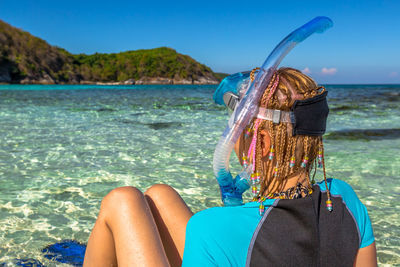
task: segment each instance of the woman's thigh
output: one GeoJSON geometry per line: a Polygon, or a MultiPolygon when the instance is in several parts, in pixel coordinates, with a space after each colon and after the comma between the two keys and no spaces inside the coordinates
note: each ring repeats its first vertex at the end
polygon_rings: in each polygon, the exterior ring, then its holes
{"type": "Polygon", "coordinates": [[[120,187],[113,190],[103,199],[98,217],[88,242],[85,257],[85,266],[116,266],[118,261],[118,266],[168,266],[168,262],[158,230],[158,229],[147,201],[142,192],[135,188],[131,187],[120,187]]]}
{"type": "Polygon", "coordinates": [[[189,208],[177,192],[170,186],[162,184],[157,184],[149,188],[145,193],[145,197],[148,202],[160,234],[166,254],[172,266],[180,266],[183,254],[185,239],[185,234],[186,226],[190,218],[193,214],[189,208]]]}

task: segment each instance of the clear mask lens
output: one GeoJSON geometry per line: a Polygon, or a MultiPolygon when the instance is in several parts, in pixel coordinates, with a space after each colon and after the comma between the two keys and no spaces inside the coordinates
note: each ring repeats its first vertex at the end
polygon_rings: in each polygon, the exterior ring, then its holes
{"type": "Polygon", "coordinates": [[[251,84],[250,79],[251,78],[246,78],[238,84],[237,89],[238,94],[229,91],[224,94],[223,96],[223,100],[225,104],[228,109],[230,116],[234,110],[244,96],[247,92],[251,84]]]}

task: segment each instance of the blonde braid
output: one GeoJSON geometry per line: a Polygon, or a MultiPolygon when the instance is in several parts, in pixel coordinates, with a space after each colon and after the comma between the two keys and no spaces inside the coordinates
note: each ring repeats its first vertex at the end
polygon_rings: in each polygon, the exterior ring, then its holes
{"type": "Polygon", "coordinates": [[[305,136],[304,139],[304,144],[303,151],[304,151],[302,159],[302,164],[303,169],[302,172],[307,172],[308,165],[309,159],[308,151],[309,147],[309,136],[305,136]]]}
{"type": "Polygon", "coordinates": [[[279,149],[279,155],[278,153],[279,159],[279,172],[278,176],[280,179],[281,181],[284,177],[283,178],[284,162],[284,157],[285,155],[284,150],[286,143],[286,134],[285,127],[283,123],[280,123],[278,131],[280,132],[279,149]]]}
{"type": "Polygon", "coordinates": [[[258,67],[255,68],[254,67],[250,73],[250,81],[253,82],[255,78],[255,73],[258,69],[259,70],[261,69],[258,67]]]}
{"type": "Polygon", "coordinates": [[[261,130],[262,128],[265,123],[265,121],[262,121],[260,124],[256,134],[257,134],[256,151],[255,166],[255,170],[257,171],[261,169],[262,164],[261,159],[262,155],[262,151],[261,142],[262,142],[261,137],[261,130]]]}
{"type": "MultiPolygon", "coordinates": [[[[272,78],[267,87],[267,88],[264,93],[260,101],[260,105],[261,107],[265,107],[269,106],[267,102],[268,98],[268,96],[276,79],[277,79],[277,75],[278,74],[274,73],[272,78]]],[[[270,101],[269,99],[268,103],[270,101]]]]}
{"type": "MultiPolygon", "coordinates": [[[[323,171],[325,185],[326,187],[327,199],[326,203],[327,209],[330,213],[333,209],[333,207],[331,199],[330,191],[328,185],[326,176],[325,161],[324,148],[322,143],[321,147],[322,151],[322,155],[323,171]]],[[[321,138],[321,143],[322,141],[322,136],[321,138]]]]}
{"type": "Polygon", "coordinates": [[[285,137],[285,141],[287,140],[288,143],[285,155],[284,164],[285,164],[284,169],[285,167],[283,176],[284,175],[286,178],[289,174],[290,170],[290,161],[291,153],[293,142],[293,138],[290,138],[290,135],[289,137],[287,131],[288,129],[287,124],[284,124],[285,137]]]}

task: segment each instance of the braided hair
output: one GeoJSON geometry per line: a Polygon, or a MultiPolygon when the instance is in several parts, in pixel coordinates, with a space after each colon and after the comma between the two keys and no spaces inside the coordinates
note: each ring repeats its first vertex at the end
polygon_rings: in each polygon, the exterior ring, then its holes
{"type": "MultiPolygon", "coordinates": [[[[276,124],[271,121],[262,121],[252,134],[257,136],[257,141],[254,159],[248,159],[253,162],[256,173],[261,174],[260,187],[258,193],[258,197],[281,192],[285,187],[289,178],[303,173],[306,178],[305,185],[311,189],[310,171],[315,164],[318,156],[322,154],[322,161],[324,172],[324,178],[326,183],[325,167],[323,159],[323,148],[322,137],[318,136],[314,136],[300,135],[292,136],[292,124],[281,122],[276,124]],[[269,135],[270,144],[261,141],[266,133],[269,135]],[[265,156],[265,151],[271,151],[270,157],[265,156]]],[[[285,111],[289,111],[296,100],[302,100],[311,98],[324,92],[324,88],[318,86],[314,80],[297,70],[292,68],[280,68],[276,72],[261,98],[259,106],[263,108],[274,109],[285,111]],[[276,81],[278,84],[276,88],[271,85],[276,81]]],[[[243,148],[245,152],[249,149],[249,142],[243,141],[243,148]]]]}

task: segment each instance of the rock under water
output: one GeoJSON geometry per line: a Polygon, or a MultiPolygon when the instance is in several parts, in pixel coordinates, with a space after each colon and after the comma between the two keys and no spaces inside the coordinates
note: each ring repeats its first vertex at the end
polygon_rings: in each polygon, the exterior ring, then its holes
{"type": "Polygon", "coordinates": [[[392,129],[354,129],[342,130],[330,132],[325,135],[325,139],[334,140],[363,140],[367,141],[374,140],[381,140],[400,139],[400,128],[394,128],[392,129]]]}

